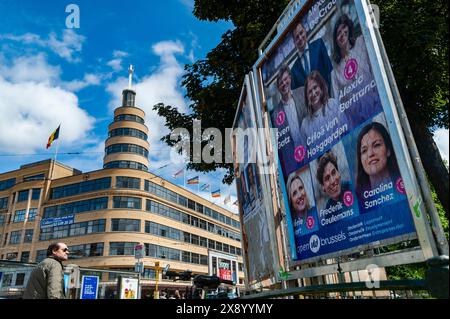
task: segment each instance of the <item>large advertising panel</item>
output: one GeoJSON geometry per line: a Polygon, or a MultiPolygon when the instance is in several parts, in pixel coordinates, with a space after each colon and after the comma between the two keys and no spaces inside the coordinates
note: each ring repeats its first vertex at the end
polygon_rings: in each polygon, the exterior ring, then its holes
{"type": "Polygon", "coordinates": [[[240,99],[238,113],[237,111],[234,127],[235,130],[232,135],[233,147],[233,154],[235,166],[236,182],[237,192],[241,219],[242,237],[242,245],[244,253],[244,260],[246,272],[246,278],[248,283],[259,282],[274,276],[275,272],[275,261],[276,251],[270,230],[269,218],[273,218],[269,206],[265,204],[264,194],[267,193],[264,188],[264,182],[262,168],[259,164],[262,154],[258,152],[257,139],[255,128],[256,119],[253,107],[254,103],[251,97],[251,89],[248,76],[247,76],[240,99]]]}
{"type": "Polygon", "coordinates": [[[294,264],[340,255],[379,245],[417,237],[405,188],[399,166],[389,127],[384,109],[391,105],[383,105],[366,44],[370,40],[364,38],[361,21],[353,0],[318,0],[307,2],[285,30],[266,51],[265,57],[258,65],[259,82],[270,117],[271,127],[277,129],[275,148],[278,156],[280,178],[286,209],[291,255],[294,264]]]}

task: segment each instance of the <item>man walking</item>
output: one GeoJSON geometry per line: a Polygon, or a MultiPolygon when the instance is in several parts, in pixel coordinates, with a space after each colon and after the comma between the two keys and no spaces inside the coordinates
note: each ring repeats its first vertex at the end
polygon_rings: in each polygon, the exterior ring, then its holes
{"type": "Polygon", "coordinates": [[[47,258],[40,262],[32,272],[23,296],[24,299],[65,299],[64,280],[64,275],[62,261],[67,261],[69,252],[67,245],[63,243],[52,243],[47,250],[47,258]]]}

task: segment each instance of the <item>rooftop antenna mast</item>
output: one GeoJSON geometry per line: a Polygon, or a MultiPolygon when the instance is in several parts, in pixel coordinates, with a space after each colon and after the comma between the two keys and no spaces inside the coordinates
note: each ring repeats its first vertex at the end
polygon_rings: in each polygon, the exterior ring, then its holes
{"type": "Polygon", "coordinates": [[[130,64],[129,71],[129,80],[128,89],[132,90],[131,89],[132,81],[132,75],[134,70],[133,65],[130,64]]]}

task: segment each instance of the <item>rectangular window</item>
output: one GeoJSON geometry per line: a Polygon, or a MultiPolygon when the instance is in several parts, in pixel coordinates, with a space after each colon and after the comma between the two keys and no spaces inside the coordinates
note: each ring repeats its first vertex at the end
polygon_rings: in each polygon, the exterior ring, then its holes
{"type": "Polygon", "coordinates": [[[27,181],[44,180],[45,178],[45,173],[43,173],[41,174],[29,176],[24,177],[23,180],[23,181],[27,181]]]}
{"type": "Polygon", "coordinates": [[[140,232],[140,220],[134,219],[112,219],[111,226],[111,231],[136,232],[140,232]]]}
{"type": "Polygon", "coordinates": [[[64,197],[71,196],[88,192],[91,192],[111,188],[111,177],[106,177],[104,178],[96,179],[68,185],[52,188],[51,191],[50,199],[56,199],[64,197]]]}
{"type": "Polygon", "coordinates": [[[134,247],[139,243],[135,242],[111,242],[110,245],[109,255],[111,256],[122,255],[134,255],[134,247]]]}
{"type": "Polygon", "coordinates": [[[113,199],[113,208],[118,208],[137,209],[142,209],[141,198],[130,197],[120,196],[114,196],[113,199]]]}
{"type": "Polygon", "coordinates": [[[39,188],[37,189],[32,189],[32,198],[30,199],[35,200],[39,200],[41,192],[41,189],[39,188]]]}
{"type": "Polygon", "coordinates": [[[52,206],[44,208],[44,214],[43,218],[60,217],[66,216],[70,215],[89,211],[93,211],[107,209],[108,201],[108,197],[98,197],[100,198],[95,198],[88,200],[73,202],[61,205],[52,206]]]}
{"type": "Polygon", "coordinates": [[[29,262],[30,252],[28,251],[23,251],[21,254],[21,256],[20,261],[25,263],[29,262]]]}
{"type": "Polygon", "coordinates": [[[12,231],[10,234],[10,244],[19,244],[21,241],[22,233],[21,229],[20,231],[12,231]]]}
{"type": "Polygon", "coordinates": [[[14,217],[13,220],[14,223],[24,221],[25,219],[25,214],[26,210],[24,209],[20,210],[15,211],[14,217]]]}
{"type": "Polygon", "coordinates": [[[123,188],[136,189],[140,189],[140,179],[138,178],[129,177],[121,176],[117,176],[116,179],[116,188],[123,188]]]}
{"type": "Polygon", "coordinates": [[[15,286],[22,286],[24,285],[25,273],[17,273],[16,278],[15,286]]]}
{"type": "Polygon", "coordinates": [[[24,243],[32,242],[33,236],[33,229],[26,229],[25,232],[24,239],[24,243]]]}
{"type": "Polygon", "coordinates": [[[188,199],[188,208],[193,209],[191,210],[195,210],[195,206],[196,202],[190,199],[188,199]]]}
{"type": "Polygon", "coordinates": [[[12,179],[4,180],[0,181],[0,191],[3,191],[8,189],[14,186],[15,184],[16,179],[14,178],[10,178],[12,179]]]}
{"type": "Polygon", "coordinates": [[[7,209],[8,207],[8,200],[9,198],[7,197],[3,197],[5,198],[0,198],[0,209],[7,209]]]}
{"type": "Polygon", "coordinates": [[[29,190],[22,190],[24,191],[19,191],[18,194],[18,198],[17,202],[21,202],[26,201],[28,200],[29,190]]]}
{"type": "Polygon", "coordinates": [[[30,208],[28,214],[28,219],[26,220],[30,221],[34,221],[36,218],[37,212],[37,208],[30,208]]]}

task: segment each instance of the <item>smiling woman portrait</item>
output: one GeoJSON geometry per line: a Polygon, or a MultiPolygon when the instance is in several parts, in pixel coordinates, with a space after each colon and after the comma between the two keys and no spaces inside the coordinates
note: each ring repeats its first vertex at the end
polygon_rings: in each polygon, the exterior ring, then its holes
{"type": "Polygon", "coordinates": [[[310,232],[317,230],[317,216],[315,206],[311,204],[310,196],[308,194],[303,180],[301,176],[300,177],[296,171],[289,176],[286,186],[287,186],[287,192],[289,199],[289,206],[291,214],[291,217],[294,228],[295,239],[297,240],[299,236],[304,235],[310,232]]]}
{"type": "Polygon", "coordinates": [[[362,195],[366,191],[374,189],[384,183],[396,182],[400,175],[398,164],[394,154],[393,145],[387,130],[381,123],[373,122],[363,128],[358,136],[357,143],[357,160],[358,164],[357,169],[357,191],[358,195],[362,195]]]}

